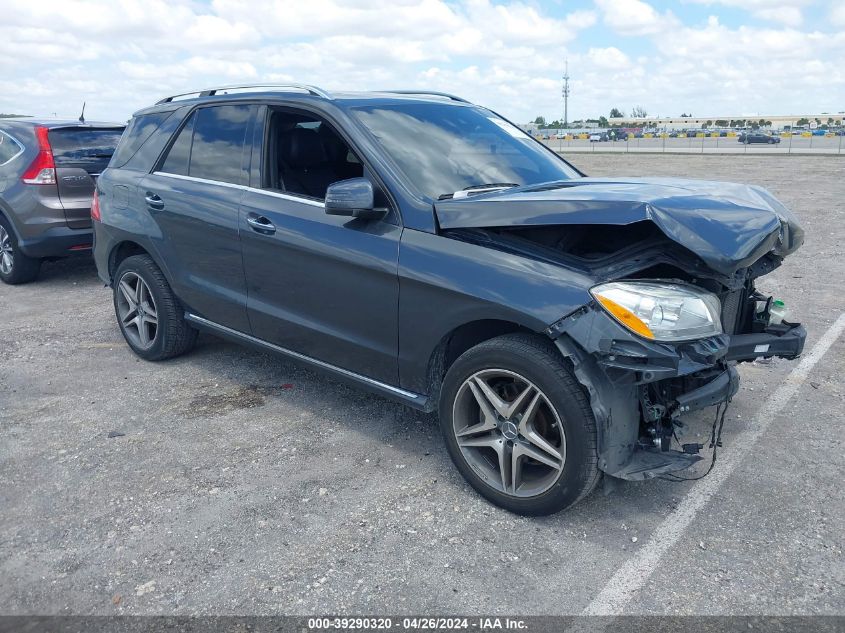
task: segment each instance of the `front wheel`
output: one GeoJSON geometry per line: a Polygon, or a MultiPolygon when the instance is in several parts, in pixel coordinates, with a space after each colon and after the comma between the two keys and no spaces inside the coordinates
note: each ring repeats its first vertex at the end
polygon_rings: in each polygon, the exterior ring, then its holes
{"type": "Polygon", "coordinates": [[[451,457],[459,471],[476,490],[493,503],[515,513],[527,515],[547,515],[567,508],[588,494],[598,481],[595,420],[586,394],[564,363],[560,354],[550,343],[530,335],[518,334],[503,336],[484,342],[464,353],[450,368],[444,380],[439,406],[441,428],[451,457]]]}

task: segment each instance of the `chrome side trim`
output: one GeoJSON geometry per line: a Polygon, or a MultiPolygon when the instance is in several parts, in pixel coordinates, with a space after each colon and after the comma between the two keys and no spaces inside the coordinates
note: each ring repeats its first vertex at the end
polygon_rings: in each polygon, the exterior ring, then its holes
{"type": "Polygon", "coordinates": [[[10,134],[0,130],[0,134],[18,146],[18,152],[2,163],[0,163],[0,166],[4,166],[8,164],[14,160],[23,153],[25,149],[22,143],[10,134]]]}
{"type": "Polygon", "coordinates": [[[279,198],[322,208],[326,207],[324,203],[317,200],[289,194],[261,189],[248,186],[225,182],[164,172],[156,171],[153,175],[178,179],[188,181],[222,186],[279,198]]]}
{"type": "Polygon", "coordinates": [[[322,208],[325,208],[325,203],[312,199],[273,191],[260,189],[246,186],[244,189],[251,192],[301,203],[322,208]]]}
{"type": "Polygon", "coordinates": [[[216,185],[231,188],[243,190],[245,187],[242,185],[220,181],[169,173],[165,172],[157,171],[152,175],[167,177],[182,180],[193,182],[216,185]]]}
{"type": "Polygon", "coordinates": [[[293,358],[322,368],[358,381],[401,396],[407,399],[417,401],[424,401],[424,395],[408,391],[356,373],[277,345],[219,324],[191,313],[185,313],[186,320],[193,322],[261,346],[293,358]]]}

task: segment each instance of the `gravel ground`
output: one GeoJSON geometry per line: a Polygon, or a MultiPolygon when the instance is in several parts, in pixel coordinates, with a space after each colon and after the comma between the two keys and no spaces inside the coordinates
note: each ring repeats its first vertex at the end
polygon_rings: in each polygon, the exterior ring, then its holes
{"type": "MultiPolygon", "coordinates": [[[[45,265],[38,283],[0,289],[0,614],[244,614],[405,613],[578,614],[599,593],[616,570],[652,538],[659,523],[684,502],[692,483],[627,483],[608,496],[597,492],[567,513],[540,519],[516,517],[485,503],[460,479],[445,453],[434,418],[355,390],[275,358],[204,335],[192,355],[156,365],[138,360],[126,347],[115,324],[109,291],[98,282],[92,262],[82,259],[45,265]]],[[[627,605],[626,612],[688,614],[844,614],[845,606],[842,407],[845,342],[841,338],[813,369],[806,383],[774,420],[744,464],[732,474],[627,605]]],[[[572,156],[576,165],[591,175],[675,175],[750,182],[768,187],[800,215],[807,231],[807,244],[760,285],[781,298],[809,329],[808,350],[844,309],[841,284],[845,276],[845,158],[812,156],[682,156],[593,154],[572,156]]],[[[794,364],[783,361],[742,367],[743,385],[728,414],[725,433],[726,452],[794,364]]],[[[692,435],[708,433],[711,411],[692,418],[692,435]]]]}

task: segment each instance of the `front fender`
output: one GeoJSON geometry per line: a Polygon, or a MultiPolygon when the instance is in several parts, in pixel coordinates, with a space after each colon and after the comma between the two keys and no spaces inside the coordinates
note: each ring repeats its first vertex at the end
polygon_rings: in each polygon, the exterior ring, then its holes
{"type": "Polygon", "coordinates": [[[542,332],[552,323],[591,300],[589,290],[593,282],[586,275],[555,265],[426,232],[405,229],[400,244],[399,267],[400,298],[399,303],[399,368],[402,387],[423,393],[428,385],[427,369],[428,360],[440,341],[453,330],[467,323],[484,320],[506,321],[535,332],[542,332]]]}

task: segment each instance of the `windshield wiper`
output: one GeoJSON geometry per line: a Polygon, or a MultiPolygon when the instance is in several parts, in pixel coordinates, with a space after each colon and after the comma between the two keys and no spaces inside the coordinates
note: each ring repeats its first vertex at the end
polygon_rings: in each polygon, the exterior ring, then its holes
{"type": "Polygon", "coordinates": [[[446,193],[439,196],[437,200],[442,200],[467,197],[471,193],[479,193],[521,186],[519,183],[485,183],[483,184],[471,185],[459,191],[452,193],[446,193]]]}

